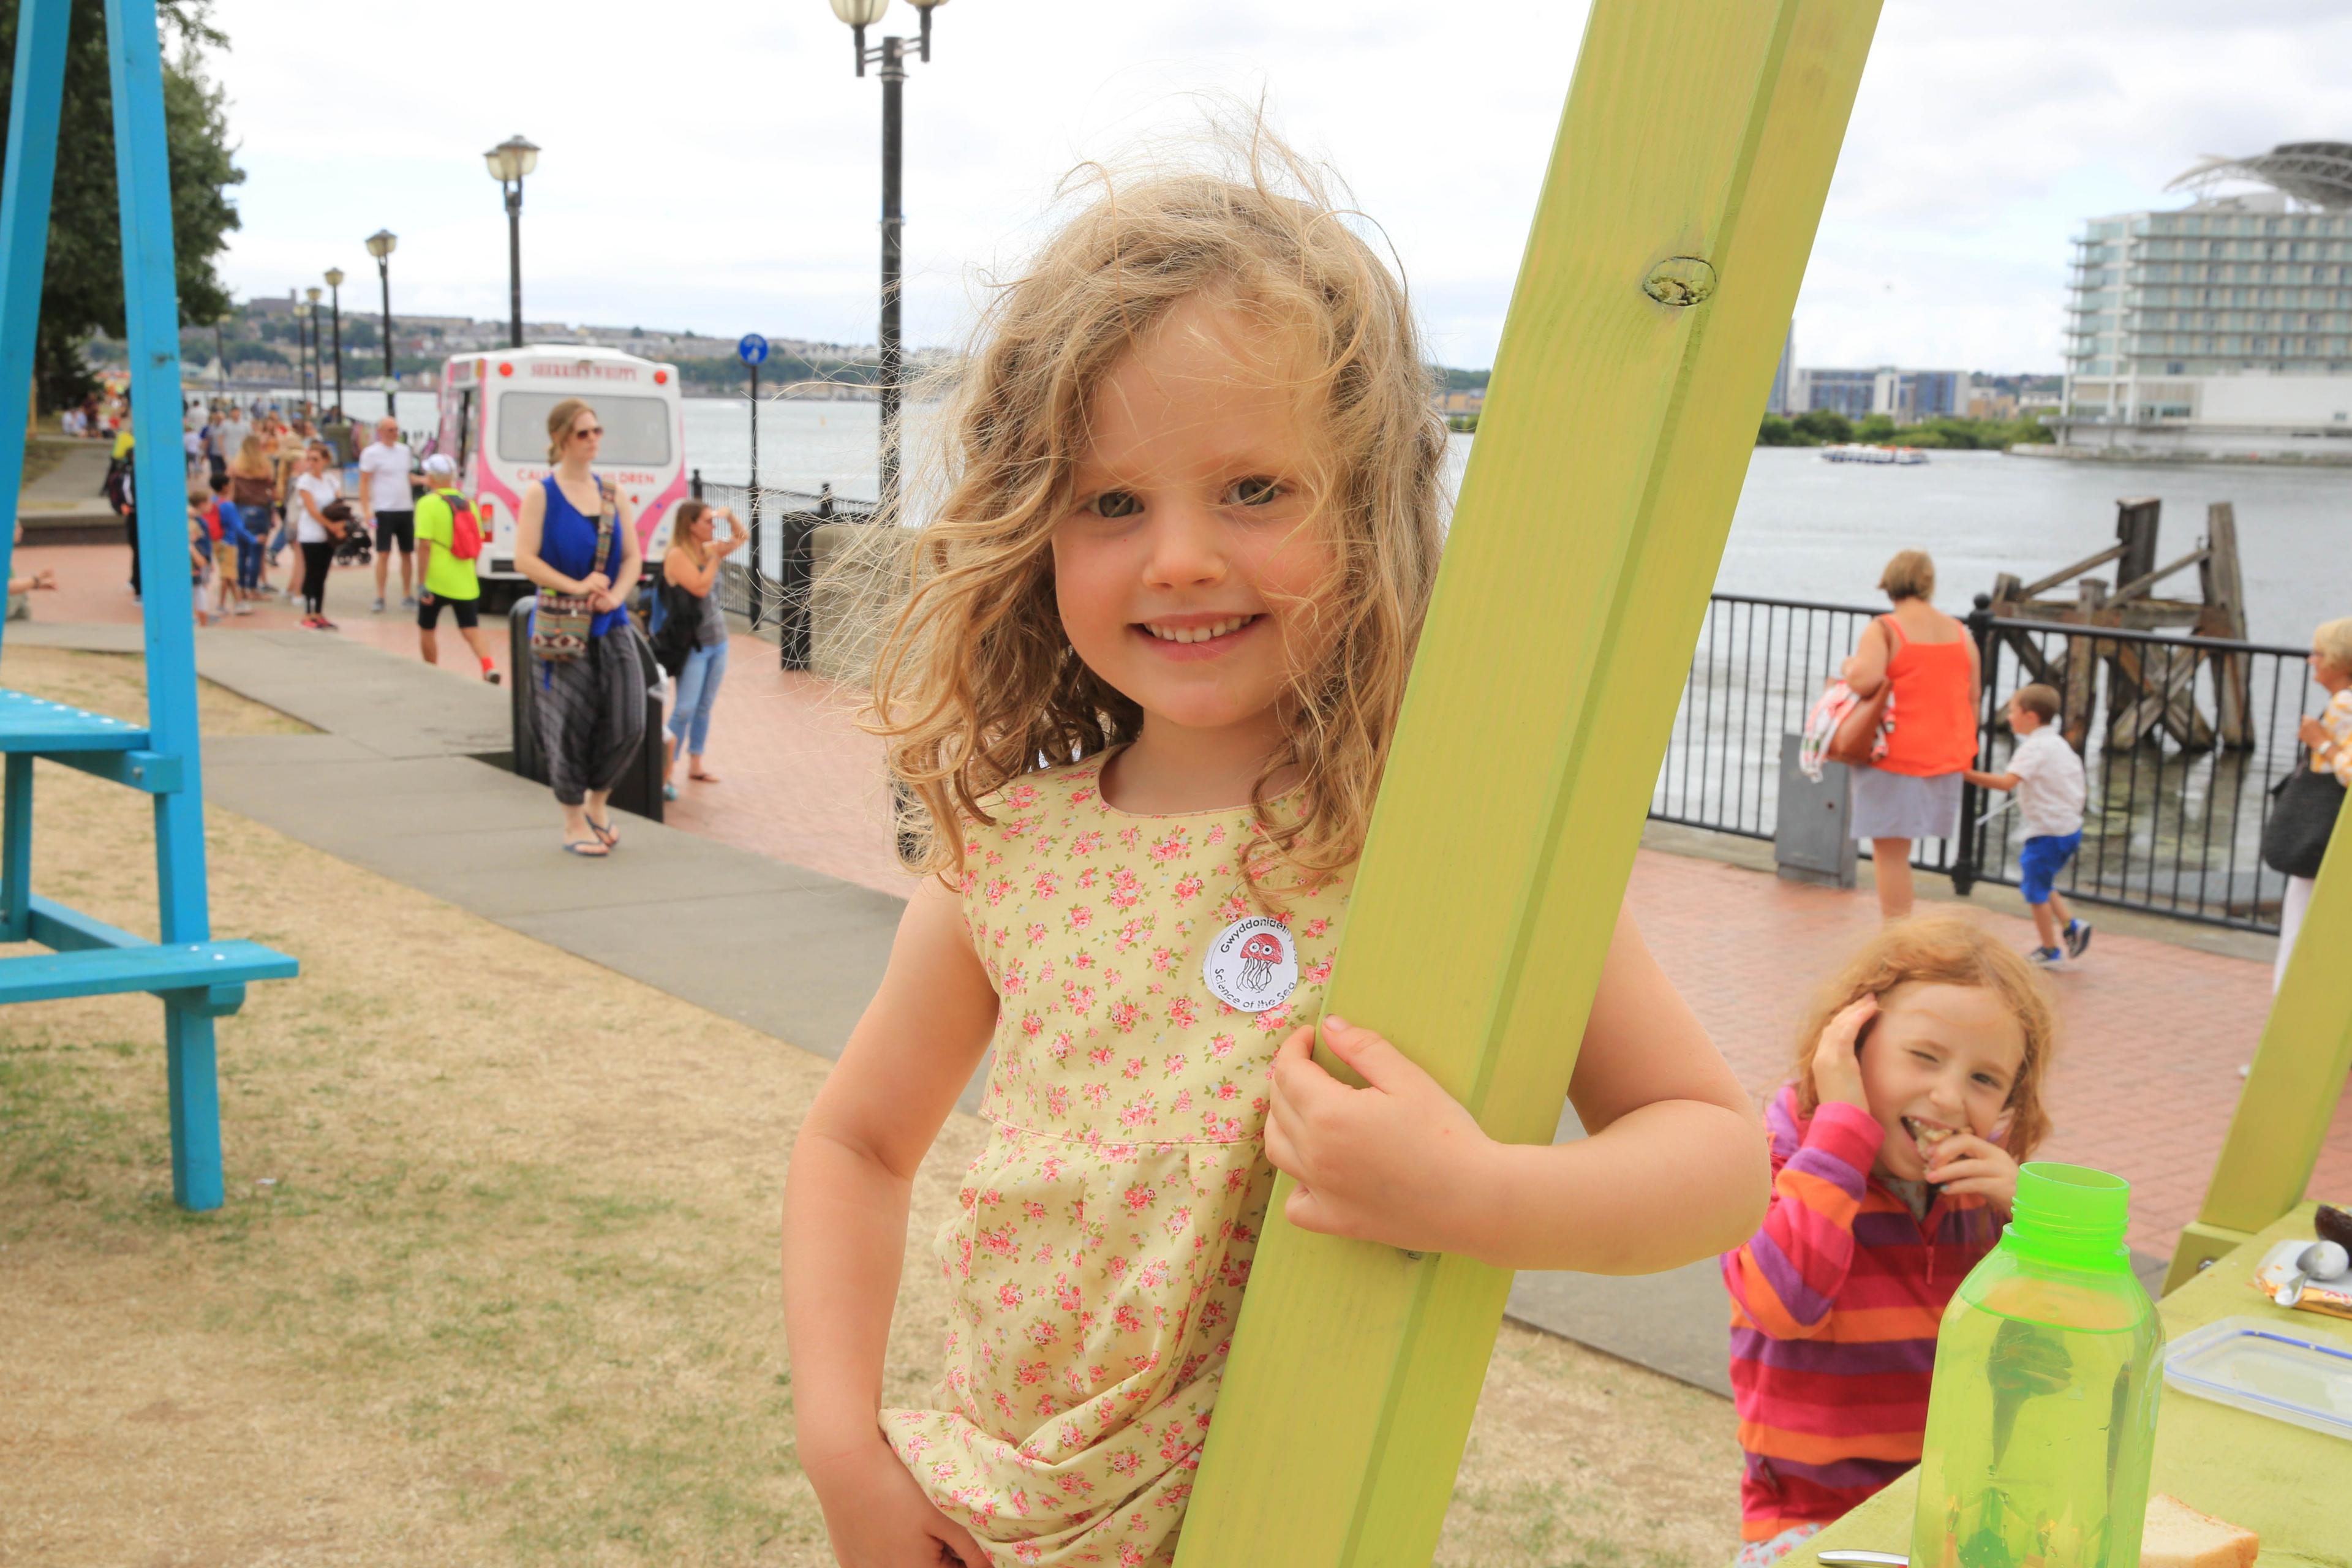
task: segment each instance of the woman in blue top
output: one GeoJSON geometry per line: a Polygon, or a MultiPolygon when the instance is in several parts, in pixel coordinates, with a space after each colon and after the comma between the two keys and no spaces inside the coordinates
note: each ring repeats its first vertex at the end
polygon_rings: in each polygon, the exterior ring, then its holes
{"type": "Polygon", "coordinates": [[[610,818],[608,794],[642,744],[646,707],[644,677],[625,605],[640,575],[641,558],[630,510],[621,495],[592,474],[604,429],[592,405],[572,397],[558,403],[548,418],[552,474],[523,492],[515,543],[515,568],[545,592],[588,595],[593,612],[585,649],[574,659],[540,662],[531,673],[540,742],[566,826],[563,848],[576,855],[601,858],[619,843],[610,818]]]}

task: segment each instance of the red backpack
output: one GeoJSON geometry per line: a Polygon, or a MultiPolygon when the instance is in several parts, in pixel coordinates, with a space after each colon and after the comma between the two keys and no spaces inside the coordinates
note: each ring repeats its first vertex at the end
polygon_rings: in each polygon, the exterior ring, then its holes
{"type": "Polygon", "coordinates": [[[450,553],[458,560],[472,560],[480,556],[481,536],[477,518],[468,500],[461,494],[454,491],[440,492],[450,510],[452,536],[450,553]]]}

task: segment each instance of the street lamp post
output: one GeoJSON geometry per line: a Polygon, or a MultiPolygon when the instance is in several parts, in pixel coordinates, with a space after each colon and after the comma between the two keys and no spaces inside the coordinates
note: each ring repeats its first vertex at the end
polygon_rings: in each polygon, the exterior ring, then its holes
{"type": "Polygon", "coordinates": [[[389,301],[388,258],[396,247],[396,236],[387,230],[381,229],[365,240],[366,248],[378,264],[382,291],[382,314],[381,330],[383,340],[387,416],[396,416],[395,395],[396,384],[393,322],[389,301]]]}
{"type": "Polygon", "coordinates": [[[331,320],[332,331],[331,346],[334,368],[334,401],[332,407],[338,416],[344,416],[342,407],[342,369],[340,342],[340,285],[346,275],[338,268],[331,268],[323,274],[331,292],[331,320]]]}
{"type": "Polygon", "coordinates": [[[324,381],[320,338],[317,330],[316,307],[323,292],[320,287],[310,286],[304,290],[310,306],[309,321],[312,372],[311,384],[306,388],[306,399],[313,417],[320,417],[321,412],[318,405],[323,403],[324,381]]]}
{"type": "MultiPolygon", "coordinates": [[[[299,400],[307,402],[309,395],[309,348],[307,332],[300,310],[297,306],[291,312],[297,330],[297,388],[299,400]]],[[[293,296],[289,289],[289,303],[293,296]]]]}
{"type": "Polygon", "coordinates": [[[522,312],[520,271],[520,216],[521,209],[523,179],[533,171],[540,149],[519,133],[484,153],[490,176],[501,182],[509,224],[510,302],[510,347],[523,347],[522,312]]]}
{"type": "MultiPolygon", "coordinates": [[[[869,63],[877,64],[882,87],[882,180],[881,272],[877,391],[880,416],[879,502],[882,516],[893,513],[899,488],[900,447],[899,422],[903,375],[900,316],[902,256],[901,169],[903,90],[908,40],[896,36],[884,37],[878,48],[868,50],[864,30],[881,20],[889,0],[830,0],[836,17],[853,28],[856,75],[863,77],[869,63]]],[[[912,0],[920,17],[915,53],[927,64],[930,59],[932,11],[947,0],[912,0]]]]}

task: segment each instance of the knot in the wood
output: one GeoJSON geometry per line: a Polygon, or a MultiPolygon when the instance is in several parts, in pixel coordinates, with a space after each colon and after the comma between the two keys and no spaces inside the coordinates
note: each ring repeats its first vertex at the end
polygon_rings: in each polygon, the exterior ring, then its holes
{"type": "Polygon", "coordinates": [[[1713,294],[1718,282],[1715,268],[1706,259],[1689,257],[1673,257],[1658,262],[1643,280],[1643,292],[1664,305],[1687,307],[1703,303],[1713,294]]]}

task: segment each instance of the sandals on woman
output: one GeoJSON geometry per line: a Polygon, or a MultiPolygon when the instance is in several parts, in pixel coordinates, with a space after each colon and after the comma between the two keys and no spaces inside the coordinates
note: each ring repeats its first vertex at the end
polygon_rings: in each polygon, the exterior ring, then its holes
{"type": "Polygon", "coordinates": [[[562,847],[568,853],[583,858],[601,858],[609,857],[609,847],[600,837],[585,840],[566,840],[562,847]]]}
{"type": "Polygon", "coordinates": [[[583,816],[591,830],[608,851],[617,847],[619,841],[618,833],[607,823],[600,823],[593,818],[583,816]]]}

